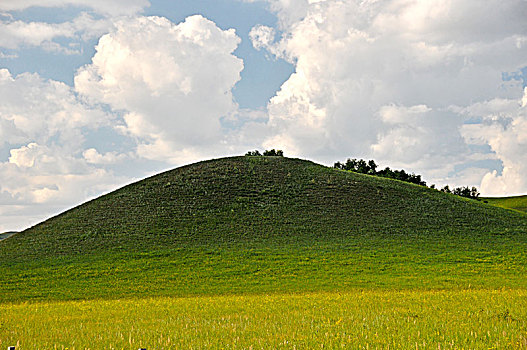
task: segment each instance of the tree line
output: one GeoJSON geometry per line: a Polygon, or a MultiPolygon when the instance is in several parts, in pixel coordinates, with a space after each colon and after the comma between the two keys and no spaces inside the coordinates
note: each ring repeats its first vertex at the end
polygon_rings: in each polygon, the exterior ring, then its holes
{"type": "MultiPolygon", "coordinates": [[[[355,159],[350,159],[348,158],[346,162],[342,163],[339,161],[335,162],[333,167],[337,169],[350,171],[365,174],[398,180],[418,185],[436,189],[434,184],[427,186],[427,183],[423,180],[421,175],[406,172],[404,169],[399,170],[388,167],[377,171],[378,167],[374,160],[355,159]]],[[[480,195],[479,190],[475,187],[471,187],[466,186],[462,187],[458,187],[451,189],[447,184],[438,191],[449,193],[463,197],[478,200],[480,195]]],[[[266,150],[261,153],[257,150],[247,152],[244,156],[272,156],[283,157],[284,155],[282,150],[270,149],[272,150],[266,150]]]]}
{"type": "MultiPolygon", "coordinates": [[[[334,164],[334,168],[344,170],[381,177],[389,178],[411,183],[422,186],[427,186],[426,182],[422,180],[422,176],[413,173],[409,173],[404,170],[393,170],[388,167],[381,170],[377,170],[378,166],[374,160],[366,161],[362,159],[347,159],[348,160],[342,164],[339,160],[334,164]]],[[[478,200],[480,194],[477,188],[475,187],[470,188],[466,186],[464,187],[457,187],[451,190],[448,185],[442,187],[439,191],[478,200]]],[[[435,189],[435,185],[431,185],[430,188],[435,189]]]]}

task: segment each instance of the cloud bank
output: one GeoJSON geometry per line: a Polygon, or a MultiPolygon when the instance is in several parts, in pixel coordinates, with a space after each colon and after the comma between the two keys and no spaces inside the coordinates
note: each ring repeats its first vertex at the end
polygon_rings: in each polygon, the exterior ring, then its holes
{"type": "MultiPolygon", "coordinates": [[[[521,173],[522,148],[516,135],[521,134],[523,112],[509,108],[501,112],[510,123],[500,129],[500,138],[514,138],[509,142],[498,142],[488,136],[497,126],[484,114],[474,115],[460,112],[478,104],[489,104],[497,98],[517,105],[522,98],[523,86],[521,79],[503,81],[503,73],[516,72],[527,65],[527,21],[527,2],[521,0],[480,2],[472,0],[456,1],[341,1],[337,0],[315,1],[269,0],[270,6],[279,15],[282,37],[274,38],[274,28],[255,26],[251,32],[254,48],[264,49],[295,64],[296,71],[269,103],[270,126],[277,132],[265,143],[326,161],[349,156],[370,157],[394,166],[402,166],[424,174],[427,179],[439,182],[460,182],[466,178],[455,178],[455,170],[485,159],[499,159],[504,163],[503,175],[497,169],[485,175],[481,190],[486,193],[527,192],[527,182],[511,175],[521,173]],[[465,123],[478,124],[481,136],[474,146],[464,134],[465,123]],[[480,145],[489,146],[491,151],[473,151],[480,145]]],[[[474,173],[482,174],[481,169],[473,169],[474,173]]]]}

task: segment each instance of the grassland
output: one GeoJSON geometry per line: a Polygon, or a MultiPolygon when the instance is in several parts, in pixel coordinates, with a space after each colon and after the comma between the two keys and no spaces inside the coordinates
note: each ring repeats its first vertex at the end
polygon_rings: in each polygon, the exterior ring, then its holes
{"type": "Polygon", "coordinates": [[[328,168],[307,161],[277,157],[236,157],[203,162],[169,171],[128,186],[76,208],[0,242],[0,347],[16,340],[28,348],[58,346],[82,348],[137,348],[137,344],[157,344],[154,348],[169,348],[168,337],[182,348],[240,348],[309,347],[322,344],[333,348],[351,340],[353,348],[391,344],[391,349],[430,345],[455,348],[523,347],[526,336],[527,215],[415,185],[328,168]],[[71,337],[60,340],[55,336],[71,325],[71,337]],[[136,342],[130,345],[130,333],[136,342]]]}
{"type": "Polygon", "coordinates": [[[508,209],[511,209],[524,212],[527,212],[527,195],[522,196],[504,197],[491,197],[481,198],[483,201],[496,206],[508,209]]]}
{"type": "Polygon", "coordinates": [[[521,349],[527,347],[527,292],[523,290],[392,291],[353,290],[342,293],[324,292],[301,294],[249,295],[179,298],[160,298],[42,303],[6,304],[0,305],[0,349],[18,343],[18,349],[136,349],[143,347],[150,349],[319,349],[323,348],[386,349],[521,349]]]}

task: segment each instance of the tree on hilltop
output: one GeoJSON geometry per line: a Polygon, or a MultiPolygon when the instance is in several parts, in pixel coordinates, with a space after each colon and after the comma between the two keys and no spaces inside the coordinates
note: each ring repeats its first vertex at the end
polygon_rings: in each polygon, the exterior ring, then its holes
{"type": "Polygon", "coordinates": [[[282,150],[278,150],[273,149],[269,150],[265,150],[262,155],[258,150],[253,151],[249,151],[244,155],[247,156],[272,156],[283,157],[283,155],[284,155],[282,150]]]}
{"type": "Polygon", "coordinates": [[[283,156],[283,152],[284,151],[280,150],[270,149],[272,150],[268,150],[264,151],[263,156],[283,156]]]}

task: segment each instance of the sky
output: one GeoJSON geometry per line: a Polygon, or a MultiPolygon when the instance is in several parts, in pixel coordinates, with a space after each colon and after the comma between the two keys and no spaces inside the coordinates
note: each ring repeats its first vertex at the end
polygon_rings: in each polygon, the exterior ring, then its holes
{"type": "Polygon", "coordinates": [[[303,158],[327,165],[350,158],[375,159],[381,168],[388,166],[421,174],[430,185],[477,186],[483,196],[527,195],[527,0],[217,0],[1,0],[0,5],[0,231],[22,230],[83,202],[155,173],[205,159],[244,154],[249,150],[282,149],[286,156],[303,158]]]}

